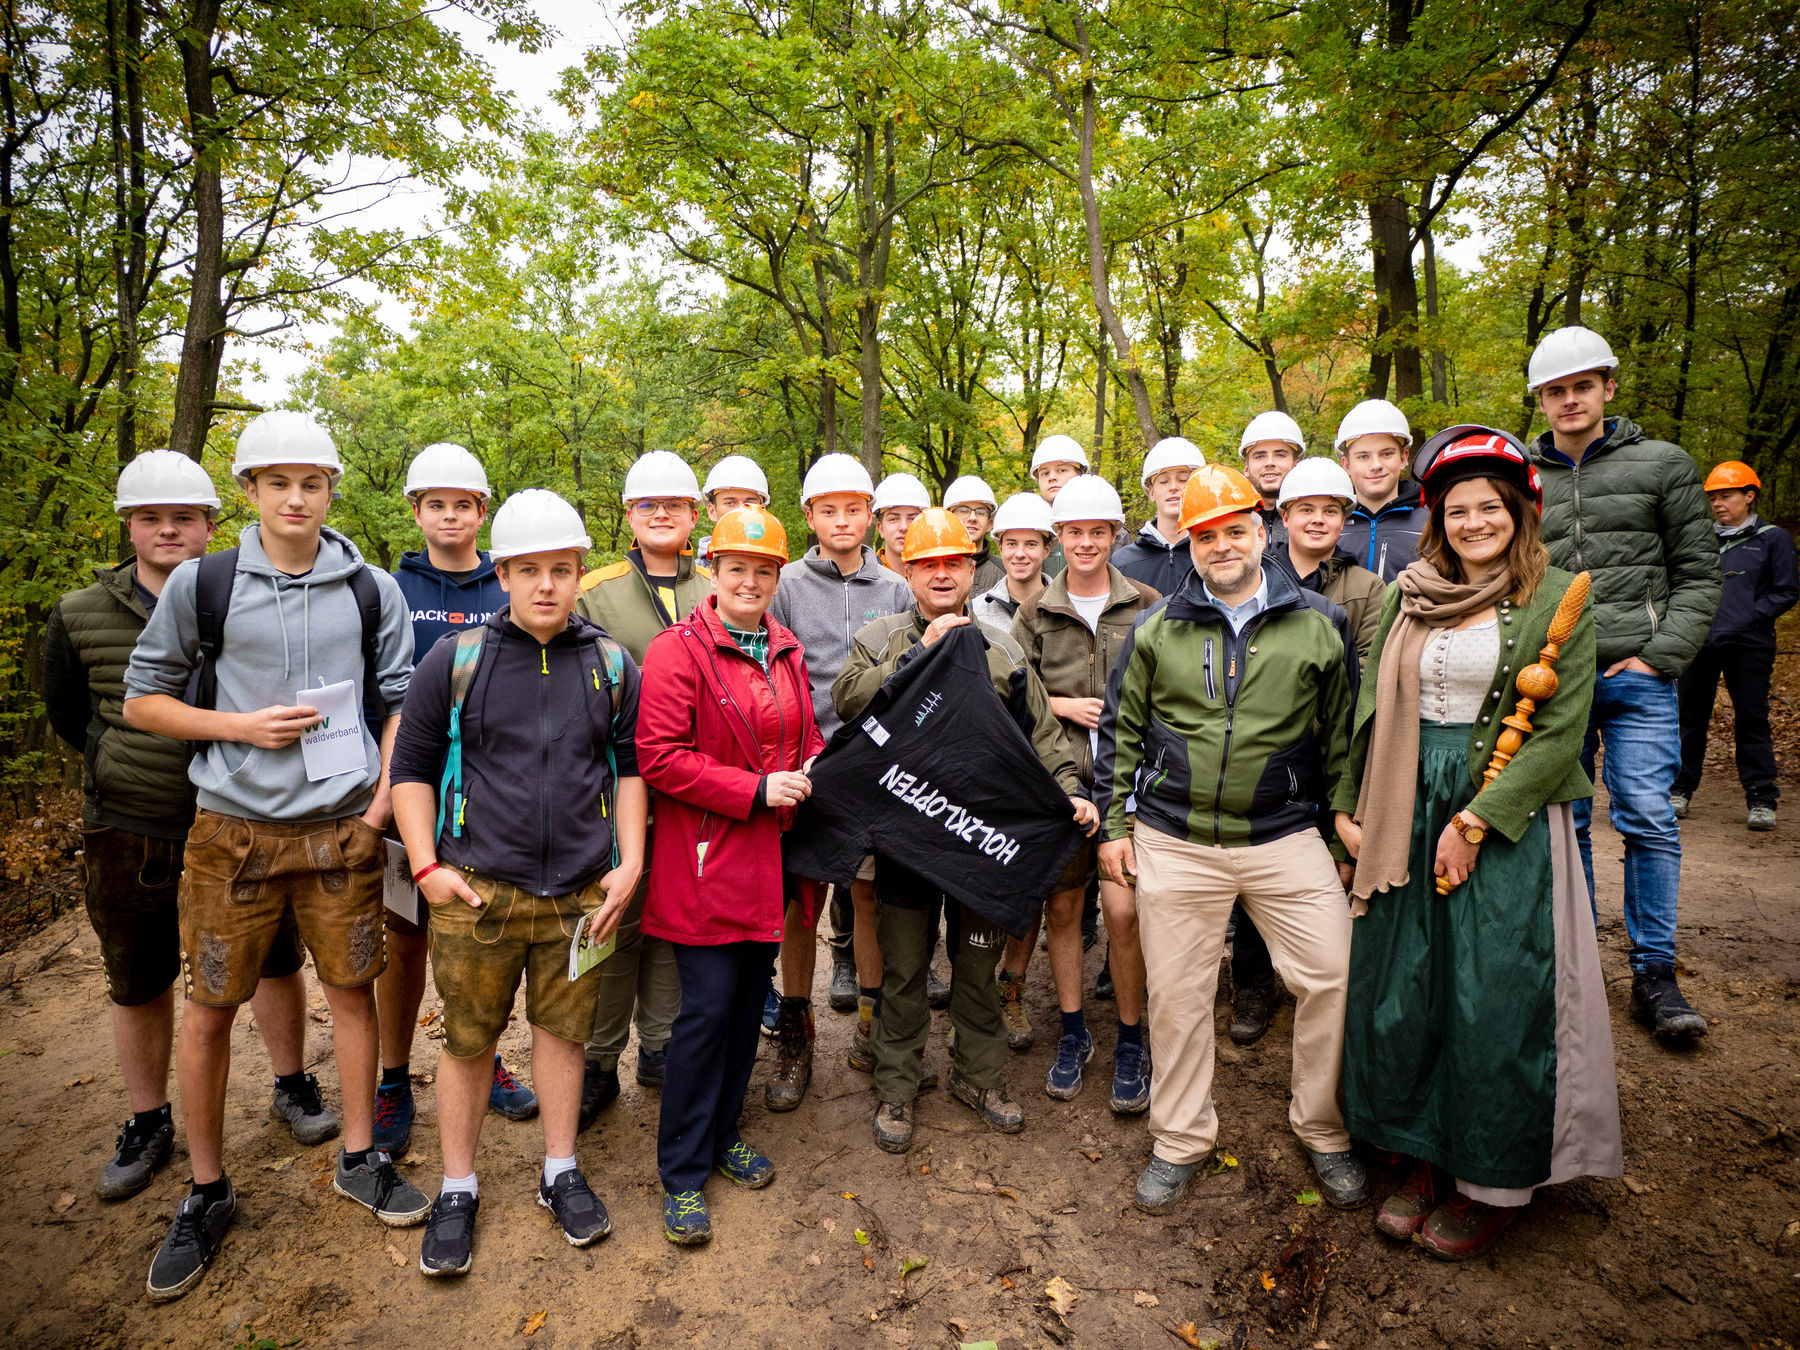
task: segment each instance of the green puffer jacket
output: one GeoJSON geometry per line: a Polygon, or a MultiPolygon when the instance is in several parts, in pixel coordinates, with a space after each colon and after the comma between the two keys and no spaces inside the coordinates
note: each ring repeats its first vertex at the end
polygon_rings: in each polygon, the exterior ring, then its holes
{"type": "Polygon", "coordinates": [[[1556,567],[1592,574],[1598,664],[1603,667],[1635,655],[1669,678],[1681,675],[1703,645],[1722,595],[1722,579],[1709,507],[1694,461],[1676,445],[1648,439],[1638,425],[1623,417],[1608,421],[1605,439],[1576,465],[1556,450],[1548,432],[1530,446],[1543,480],[1542,534],[1556,567]]]}
{"type": "Polygon", "coordinates": [[[194,818],[195,791],[188,778],[189,744],[130,727],[122,716],[125,670],[148,616],[136,590],[136,562],[100,571],[95,585],[65,595],[48,618],[44,642],[44,697],[53,728],[84,757],[84,821],[165,840],[183,840],[194,818]]]}
{"type": "MultiPolygon", "coordinates": [[[[1109,563],[1109,594],[1096,631],[1089,629],[1069,598],[1066,571],[1053,579],[1039,595],[1021,605],[1011,627],[1011,635],[1041,679],[1047,693],[1054,697],[1105,699],[1108,676],[1118,654],[1128,638],[1138,614],[1156,604],[1161,598],[1157,590],[1130,579],[1109,563]]],[[[1087,728],[1065,719],[1061,722],[1084,784],[1093,784],[1092,738],[1087,728]]]]}
{"type": "MultiPolygon", "coordinates": [[[[1531,714],[1532,733],[1502,772],[1476,796],[1469,809],[1514,843],[1520,839],[1531,820],[1546,804],[1592,798],[1594,788],[1579,764],[1596,677],[1594,603],[1591,593],[1572,636],[1561,646],[1556,666],[1558,690],[1531,714]]],[[[1518,697],[1516,673],[1536,660],[1546,642],[1550,620],[1574,576],[1552,566],[1529,605],[1513,607],[1509,623],[1501,626],[1502,646],[1482,714],[1470,730],[1468,762],[1471,783],[1481,783],[1504,717],[1513,714],[1518,697]]],[[[1333,809],[1354,815],[1372,731],[1379,662],[1399,605],[1399,587],[1390,585],[1361,687],[1350,751],[1350,768],[1333,799],[1333,809]]],[[[1392,766],[1382,766],[1384,774],[1398,771],[1392,766]]]]}
{"type": "Polygon", "coordinates": [[[1137,824],[1194,843],[1231,848],[1268,842],[1327,823],[1319,818],[1347,772],[1349,721],[1356,693],[1356,655],[1346,633],[1327,612],[1331,602],[1300,588],[1286,568],[1264,565],[1269,604],[1237,634],[1196,575],[1189,575],[1175,595],[1140,616],[1112,671],[1100,729],[1094,796],[1108,840],[1126,837],[1126,801],[1135,791],[1137,824]]]}

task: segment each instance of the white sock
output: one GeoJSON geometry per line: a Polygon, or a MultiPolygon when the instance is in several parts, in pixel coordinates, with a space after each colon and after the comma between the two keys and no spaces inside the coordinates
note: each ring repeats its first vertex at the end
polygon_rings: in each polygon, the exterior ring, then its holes
{"type": "Polygon", "coordinates": [[[543,1168],[543,1181],[546,1186],[552,1186],[558,1177],[576,1169],[577,1161],[574,1155],[564,1158],[555,1158],[546,1156],[543,1168]]]}
{"type": "Polygon", "coordinates": [[[440,1194],[464,1193],[478,1198],[478,1185],[475,1172],[471,1172],[467,1177],[453,1178],[447,1175],[443,1177],[440,1188],[440,1194]]]}

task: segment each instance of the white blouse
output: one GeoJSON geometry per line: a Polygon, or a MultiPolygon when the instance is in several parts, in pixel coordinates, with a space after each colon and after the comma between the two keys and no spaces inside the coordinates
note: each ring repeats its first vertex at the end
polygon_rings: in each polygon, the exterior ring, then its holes
{"type": "Polygon", "coordinates": [[[1499,659],[1500,641],[1497,620],[1491,619],[1484,623],[1464,630],[1436,629],[1420,655],[1419,718],[1442,725],[1474,723],[1482,712],[1499,659]]]}

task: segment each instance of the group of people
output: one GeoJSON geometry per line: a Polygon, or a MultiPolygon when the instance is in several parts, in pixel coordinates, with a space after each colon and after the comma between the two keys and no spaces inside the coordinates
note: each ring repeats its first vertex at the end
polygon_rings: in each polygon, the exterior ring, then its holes
{"type": "Polygon", "coordinates": [[[426,446],[404,485],[424,546],[387,575],[325,521],[343,469],[331,436],[300,412],[262,413],[240,434],[232,470],[256,517],[232,549],[209,552],[221,499],[192,459],[153,450],[124,467],[115,499],[136,556],[60,602],[46,632],[46,699],[56,730],[85,756],[84,867],[131,1114],[97,1186],[108,1199],[137,1194],[173,1154],[172,1047],[194,1179],[148,1272],[150,1298],[176,1299],[201,1279],[236,1209],[222,1141],[232,1022],[249,1000],[276,1074],[270,1114],[308,1144],[342,1135],[333,1188],[391,1226],[425,1225],[419,1268],[439,1278],[471,1270],[479,1206],[478,1142],[486,1114],[541,1119],[545,1149],[536,1195],[573,1246],[600,1240],[611,1218],[577,1163],[577,1138],[619,1094],[618,1065],[636,1024],[638,1082],[661,1092],[657,1147],[666,1237],[682,1245],[709,1240],[708,1178],[766,1187],[776,1167],[738,1128],[762,1029],[774,1038],[766,1107],[794,1110],[814,1074],[812,994],[820,922],[830,916],[831,1006],[856,1016],[848,1067],[873,1076],[873,1143],[903,1153],[914,1141],[933,1005],[949,1010],[948,1094],[1001,1133],[1026,1127],[1005,1063],[1036,1037],[1023,999],[1041,921],[1059,1021],[1045,1095],[1072,1100],[1101,1041],[1084,1013],[1086,928],[1105,929],[1101,998],[1113,1001],[1111,1110],[1147,1116],[1151,1147],[1134,1203],[1167,1213],[1214,1159],[1214,997],[1229,941],[1234,1041],[1263,1036],[1283,985],[1295,1000],[1290,1121],[1329,1203],[1352,1209],[1372,1198],[1359,1144],[1412,1164],[1375,1226],[1452,1261],[1486,1250],[1539,1186],[1622,1168],[1611,1036],[1598,957],[1589,828],[1597,754],[1623,849],[1632,1015],[1668,1043],[1706,1034],[1674,977],[1679,826],[1696,785],[1718,675],[1729,681],[1751,829],[1775,826],[1766,692],[1775,618],[1797,599],[1792,538],[1756,517],[1750,466],[1722,464],[1704,484],[1687,454],[1608,412],[1619,364],[1599,334],[1565,327],[1538,345],[1528,377],[1549,429],[1530,444],[1494,427],[1454,425],[1417,444],[1406,415],[1380,399],[1355,406],[1325,456],[1278,410],[1251,420],[1232,468],[1171,436],[1140,467],[1153,515],[1129,538],[1121,497],[1066,435],[1035,447],[1032,490],[1000,500],[979,477],[958,478],[935,505],[920,481],[827,454],[806,473],[800,504],[815,544],[794,558],[756,462],[731,454],[699,480],[673,452],[645,453],[625,475],[627,556],[591,572],[582,516],[552,491],[520,489],[492,513],[484,468],[461,446],[426,446]],[[874,803],[810,801],[824,766],[890,734],[871,710],[949,635],[979,651],[980,730],[934,760],[940,795],[978,786],[1024,829],[1057,830],[1071,856],[1010,923],[935,870],[934,845],[891,844],[820,876],[795,860],[794,840],[874,803]],[[444,1176],[429,1198],[394,1167],[414,1125],[410,1054],[428,972],[443,1002],[435,1096],[444,1176]],[[306,953],[329,1002],[342,1120],[303,1065],[306,953]],[[496,1053],[523,980],[531,1042],[528,1090],[496,1053]]]}

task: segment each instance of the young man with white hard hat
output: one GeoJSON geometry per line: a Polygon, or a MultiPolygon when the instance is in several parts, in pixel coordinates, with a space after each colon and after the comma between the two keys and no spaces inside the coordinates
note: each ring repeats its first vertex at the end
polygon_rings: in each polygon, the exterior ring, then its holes
{"type": "Polygon", "coordinates": [[[975,475],[963,475],[952,482],[946,489],[942,506],[956,516],[977,546],[975,557],[976,569],[973,594],[983,594],[1005,576],[1004,569],[992,553],[988,543],[988,536],[998,505],[995,495],[985,480],[975,475]]]}
{"type": "MultiPolygon", "coordinates": [[[[750,457],[739,454],[729,454],[720,459],[709,471],[702,489],[709,519],[715,527],[723,516],[733,510],[748,506],[767,506],[770,499],[767,477],[761,467],[750,457]]],[[[710,567],[710,534],[700,540],[697,551],[698,563],[710,567]]]]}
{"type": "MultiPolygon", "coordinates": [[[[133,560],[98,572],[96,584],[63,596],[49,616],[44,635],[44,699],[51,726],[83,757],[82,868],[87,904],[107,981],[114,1046],[133,1113],[119,1132],[116,1149],[95,1187],[101,1199],[121,1200],[142,1191],[172,1154],[174,1127],[167,1082],[174,1040],[174,983],[181,970],[178,906],[184,839],[193,823],[196,797],[188,775],[190,745],[129,726],[122,714],[126,662],[176,567],[207,552],[220,504],[214,484],[196,461],[171,450],[152,450],[139,455],[119,474],[114,503],[133,548],[133,560]]],[[[317,1143],[338,1134],[338,1121],[320,1100],[316,1081],[304,1072],[305,1008],[302,947],[291,923],[272,946],[251,1004],[276,1073],[275,1118],[287,1120],[300,1143],[317,1143]]]]}
{"type": "Polygon", "coordinates": [[[1363,568],[1376,574],[1384,584],[1391,581],[1418,556],[1419,537],[1429,516],[1418,484],[1407,476],[1407,457],[1413,438],[1405,413],[1384,399],[1370,399],[1353,406],[1340,423],[1333,443],[1340,463],[1350,478],[1356,496],[1339,543],[1363,568]]]}
{"type": "Polygon", "coordinates": [[[931,505],[929,492],[916,476],[903,472],[886,475],[875,488],[872,508],[878,540],[876,555],[882,566],[896,572],[903,566],[899,561],[906,530],[922,511],[931,505]]]}
{"type": "MultiPolygon", "coordinates": [[[[827,742],[841,724],[829,695],[858,631],[869,622],[901,610],[912,600],[903,578],[883,567],[865,541],[875,489],[866,468],[852,455],[832,454],[820,457],[804,477],[801,495],[806,521],[819,542],[782,569],[769,616],[795,634],[804,647],[815,720],[827,742]]],[[[798,1106],[810,1081],[813,1057],[812,985],[816,962],[816,937],[800,903],[789,903],[780,959],[782,997],[776,1019],[776,1062],[764,1091],[768,1109],[785,1112],[798,1106]]],[[[833,969],[829,997],[833,1009],[859,1012],[858,1040],[865,1043],[882,981],[882,962],[877,938],[873,862],[867,859],[849,889],[851,905],[848,913],[833,887],[833,969]]]]}
{"type": "MultiPolygon", "coordinates": [[[[1029,471],[1039,494],[1046,504],[1052,504],[1061,487],[1075,478],[1090,471],[1092,465],[1086,448],[1073,437],[1063,434],[1053,434],[1040,441],[1034,451],[1029,471]]],[[[1043,574],[1047,581],[1063,571],[1065,561],[1059,544],[1053,540],[1051,549],[1044,563],[1043,574]]]]}
{"type": "Polygon", "coordinates": [[[1358,563],[1338,542],[1355,498],[1351,477],[1337,462],[1325,457],[1304,458],[1284,479],[1277,500],[1287,534],[1286,555],[1302,586],[1326,597],[1346,612],[1360,663],[1367,655],[1375,635],[1385,588],[1379,577],[1358,563]]]}
{"type": "MultiPolygon", "coordinates": [[[[1680,765],[1677,681],[1701,649],[1720,603],[1722,580],[1712,517],[1694,461],[1677,445],[1651,439],[1630,419],[1604,415],[1617,389],[1618,362],[1603,336],[1579,326],[1558,329],[1541,340],[1528,362],[1528,385],[1550,427],[1530,447],[1543,481],[1543,538],[1556,567],[1591,573],[1600,678],[1595,683],[1583,768],[1592,778],[1599,745],[1612,825],[1625,839],[1624,912],[1631,945],[1631,1014],[1665,1041],[1681,1043],[1706,1034],[1707,1021],[1689,1006],[1677,985],[1675,940],[1682,849],[1670,794],[1680,765]]],[[[1573,804],[1579,841],[1592,895],[1591,802],[1573,804]]]]}
{"type": "Polygon", "coordinates": [[[554,1216],[570,1245],[585,1247],[610,1232],[610,1218],[578,1167],[575,1155],[587,1040],[604,963],[571,976],[571,942],[584,927],[589,942],[603,944],[615,933],[636,891],[644,863],[647,793],[637,769],[635,738],[640,676],[635,661],[594,623],[573,615],[589,539],[578,512],[553,492],[531,488],[509,496],[494,518],[490,547],[508,602],[483,625],[442,639],[421,658],[410,688],[392,761],[394,810],[416,882],[428,903],[432,964],[443,1007],[444,1041],[436,1085],[443,1177],[420,1247],[419,1268],[428,1277],[460,1276],[470,1270],[480,1198],[475,1163],[496,1040],[507,1026],[524,977],[534,1080],[541,1096],[545,1154],[534,1198],[554,1216]]]}
{"type": "Polygon", "coordinates": [[[378,1043],[373,983],[386,964],[382,882],[390,807],[386,768],[413,664],[406,606],[391,576],[367,566],[351,540],[323,524],[343,467],[331,437],[305,413],[271,411],[252,420],[239,437],[232,469],[259,516],[234,549],[184,563],[173,572],[126,669],[124,716],[136,728],[207,745],[189,766],[200,808],[187,840],[179,907],[185,996],[177,1059],[194,1181],[150,1269],[147,1286],[153,1301],[177,1298],[198,1282],[231,1221],[236,1199],[222,1166],[224,1109],[235,1011],[249,997],[290,913],[310,951],[330,1009],[345,1125],[333,1187],[393,1227],[421,1223],[429,1204],[371,1141],[378,1043]]]}
{"type": "Polygon", "coordinates": [[[1192,570],[1186,534],[1178,528],[1181,490],[1192,473],[1206,462],[1201,450],[1185,437],[1175,436],[1162,439],[1147,453],[1141,471],[1141,483],[1156,515],[1141,526],[1135,539],[1116,548],[1109,560],[1126,576],[1163,594],[1172,594],[1192,570]]]}
{"type": "MultiPolygon", "coordinates": [[[[453,443],[434,443],[423,448],[409,464],[403,489],[426,548],[404,553],[394,575],[409,610],[415,653],[422,657],[444,635],[486,623],[505,604],[504,591],[491,559],[478,548],[478,534],[486,517],[491,493],[484,468],[467,448],[453,443]]],[[[389,939],[389,965],[375,985],[383,1055],[375,1108],[375,1141],[393,1156],[405,1155],[416,1110],[410,1079],[410,1055],[428,970],[424,915],[416,923],[387,908],[384,915],[389,939]]],[[[495,1054],[489,1108],[511,1119],[525,1120],[537,1111],[536,1095],[522,1085],[495,1054]]]]}
{"type": "Polygon", "coordinates": [[[1244,473],[1262,499],[1258,512],[1271,544],[1281,544],[1282,527],[1277,502],[1280,484],[1305,452],[1304,435],[1295,420],[1285,412],[1271,410],[1255,415],[1240,435],[1239,454],[1244,473]]]}
{"type": "Polygon", "coordinates": [[[1018,493],[1007,499],[997,511],[991,531],[1005,575],[985,592],[975,594],[970,601],[972,615],[977,619],[1009,628],[1022,603],[1040,594],[1044,588],[1043,566],[1055,534],[1050,505],[1035,493],[1018,493]]]}
{"type": "MultiPolygon", "coordinates": [[[[1102,478],[1085,474],[1063,486],[1050,510],[1069,566],[1043,592],[1022,605],[1010,631],[1044,685],[1052,710],[1061,721],[1084,786],[1091,791],[1097,732],[1109,674],[1139,615],[1159,602],[1159,592],[1127,577],[1107,559],[1126,522],[1118,492],[1102,478]]],[[[1073,857],[1046,903],[1050,960],[1062,1017],[1056,1059],[1047,1075],[1045,1092],[1055,1099],[1070,1100],[1080,1092],[1084,1066],[1096,1050],[1083,1016],[1081,910],[1096,855],[1091,841],[1073,857]]],[[[1144,964],[1138,941],[1134,898],[1125,886],[1102,879],[1098,893],[1109,937],[1108,958],[1118,1006],[1111,1107],[1121,1115],[1142,1112],[1149,1104],[1149,1062],[1143,1036],[1144,964]]],[[[1003,956],[1000,984],[1003,1005],[1019,1003],[1023,990],[1023,961],[1017,974],[1008,970],[1003,956]]],[[[1023,945],[1009,942],[1007,956],[1028,956],[1034,933],[1023,945]]]]}
{"type": "MultiPolygon", "coordinates": [[[[711,590],[711,572],[697,564],[690,544],[703,494],[691,468],[675,453],[658,449],[641,455],[629,468],[621,495],[634,541],[625,558],[585,574],[575,612],[599,626],[641,664],[652,638],[687,615],[711,590]]],[[[658,1089],[665,1075],[667,1042],[680,1002],[679,976],[669,944],[639,932],[647,873],[623,916],[614,953],[602,967],[593,1033],[588,1040],[579,1125],[584,1131],[620,1092],[617,1066],[635,1020],[638,1037],[637,1082],[658,1089]]]]}

